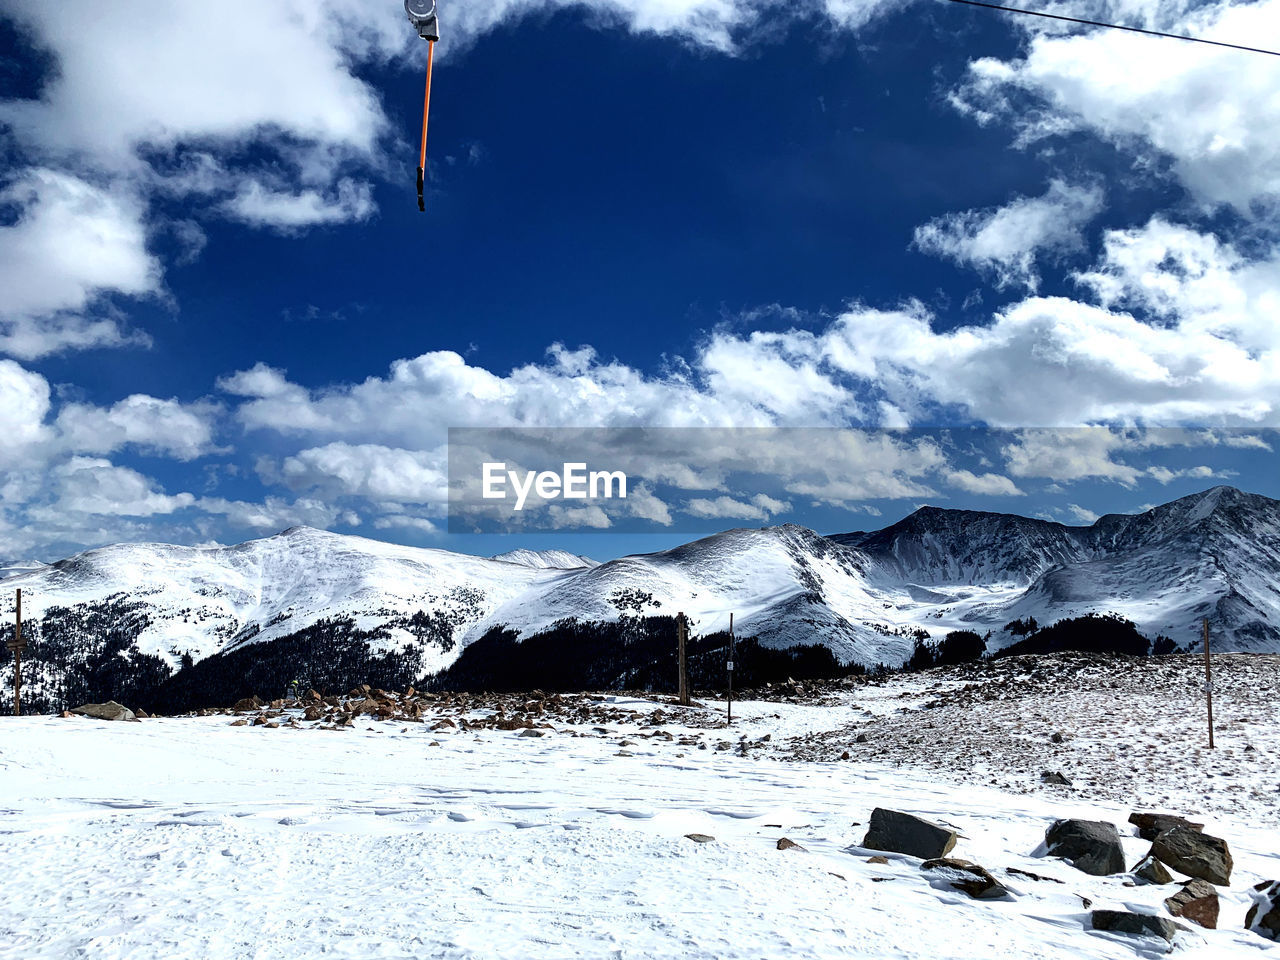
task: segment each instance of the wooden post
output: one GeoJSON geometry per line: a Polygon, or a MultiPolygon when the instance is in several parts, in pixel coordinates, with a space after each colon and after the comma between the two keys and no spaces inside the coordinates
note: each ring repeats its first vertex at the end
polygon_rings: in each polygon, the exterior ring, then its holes
{"type": "Polygon", "coordinates": [[[1203,620],[1204,651],[1205,661],[1205,682],[1204,689],[1207,700],[1207,706],[1209,745],[1209,749],[1215,749],[1213,722],[1213,689],[1211,669],[1209,623],[1207,617],[1203,620]]]}
{"type": "Polygon", "coordinates": [[[687,635],[687,622],[685,616],[682,612],[677,614],[676,623],[678,650],[678,695],[680,704],[686,706],[690,705],[690,699],[687,678],[686,651],[687,635]]]}
{"type": "Polygon", "coordinates": [[[728,680],[727,719],[728,724],[732,724],[733,681],[734,659],[735,651],[733,619],[734,621],[734,615],[731,611],[729,624],[730,644],[730,650],[727,664],[728,680]]]}
{"type": "Polygon", "coordinates": [[[15,633],[10,648],[14,654],[15,661],[14,690],[14,717],[21,716],[21,662],[23,645],[22,634],[21,589],[16,590],[16,610],[15,633]]]}

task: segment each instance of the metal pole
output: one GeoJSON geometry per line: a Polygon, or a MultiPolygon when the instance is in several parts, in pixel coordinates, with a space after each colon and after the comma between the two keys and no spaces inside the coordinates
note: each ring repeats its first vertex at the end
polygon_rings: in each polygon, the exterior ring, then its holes
{"type": "Polygon", "coordinates": [[[15,661],[14,701],[14,717],[21,716],[21,673],[22,637],[21,589],[16,590],[16,618],[14,640],[13,646],[15,661]]]}
{"type": "Polygon", "coordinates": [[[729,624],[730,644],[730,650],[727,664],[728,674],[727,722],[731,725],[732,719],[733,685],[734,656],[735,652],[734,637],[734,629],[733,625],[734,615],[731,611],[729,624]]]}
{"type": "Polygon", "coordinates": [[[1203,621],[1204,649],[1205,663],[1205,690],[1207,701],[1209,749],[1215,749],[1213,722],[1213,688],[1211,672],[1210,645],[1209,623],[1207,617],[1203,621]]]}

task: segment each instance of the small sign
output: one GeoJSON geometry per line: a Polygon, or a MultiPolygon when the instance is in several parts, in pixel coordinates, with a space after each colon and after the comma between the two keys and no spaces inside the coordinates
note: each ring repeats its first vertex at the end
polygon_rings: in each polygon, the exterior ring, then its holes
{"type": "Polygon", "coordinates": [[[727,667],[728,671],[734,671],[734,661],[727,661],[727,667]]]}
{"type": "Polygon", "coordinates": [[[1207,681],[1202,684],[1202,691],[1207,695],[1212,695],[1216,690],[1215,685],[1211,681],[1207,681]]]}
{"type": "Polygon", "coordinates": [[[7,644],[7,649],[12,653],[18,653],[25,652],[26,646],[25,642],[16,642],[11,640],[7,644]]]}

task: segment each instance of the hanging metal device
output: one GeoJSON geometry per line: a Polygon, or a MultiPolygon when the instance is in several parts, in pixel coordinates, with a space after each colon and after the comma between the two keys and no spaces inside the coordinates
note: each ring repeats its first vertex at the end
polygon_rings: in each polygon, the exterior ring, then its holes
{"type": "Polygon", "coordinates": [[[435,0],[405,0],[404,6],[410,21],[419,35],[428,45],[428,53],[420,157],[417,173],[418,206],[420,211],[425,211],[424,193],[428,123],[430,110],[431,86],[435,43],[440,39],[435,0]]]}

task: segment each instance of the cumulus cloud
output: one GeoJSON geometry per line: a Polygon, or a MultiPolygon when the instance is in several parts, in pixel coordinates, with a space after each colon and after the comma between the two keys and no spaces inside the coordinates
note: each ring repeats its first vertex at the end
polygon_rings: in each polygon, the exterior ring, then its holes
{"type": "Polygon", "coordinates": [[[774,516],[790,510],[790,504],[760,493],[746,501],[724,496],[712,499],[701,498],[689,500],[685,505],[685,510],[693,516],[706,519],[745,519],[766,522],[774,516]]]}
{"type": "Polygon", "coordinates": [[[957,470],[948,473],[946,479],[953,486],[967,493],[996,496],[1021,496],[1025,495],[1009,477],[989,472],[980,475],[968,470],[957,470]]]}
{"type": "Polygon", "coordinates": [[[75,457],[51,469],[50,477],[54,499],[48,506],[36,506],[28,512],[30,517],[40,522],[51,521],[64,524],[66,515],[145,517],[171,513],[192,505],[196,499],[189,493],[167,495],[155,487],[153,480],[132,469],[115,465],[103,458],[75,457]]]}
{"type": "Polygon", "coordinates": [[[1083,227],[1101,212],[1104,194],[1100,186],[1074,184],[1054,179],[1043,197],[1019,197],[998,208],[949,214],[931,221],[915,230],[914,245],[922,251],[944,257],[974,268],[993,278],[998,288],[1022,285],[1034,291],[1040,285],[1035,261],[1042,255],[1058,256],[1084,247],[1083,227]]]}
{"type": "Polygon", "coordinates": [[[99,296],[114,293],[138,297],[158,291],[160,267],[148,251],[141,207],[132,197],[96,187],[82,180],[45,168],[33,168],[23,172],[0,193],[0,204],[16,210],[14,223],[0,228],[0,350],[23,359],[33,359],[70,348],[118,345],[129,339],[114,321],[82,315],[99,296]]]}
{"type": "Polygon", "coordinates": [[[109,407],[97,407],[85,404],[68,404],[61,409],[54,424],[63,447],[82,453],[109,453],[128,446],[136,447],[140,451],[189,461],[215,450],[214,430],[217,407],[206,403],[184,404],[175,400],[164,400],[144,395],[133,395],[109,407]]]}
{"type": "MultiPolygon", "coordinates": [[[[1167,41],[1102,29],[1064,35],[1056,26],[1026,21],[1019,26],[1033,33],[1024,55],[1011,59],[981,58],[971,63],[967,83],[953,95],[953,102],[983,122],[1001,120],[1016,126],[1024,143],[1075,131],[1088,131],[1158,165],[1166,160],[1180,183],[1199,201],[1209,206],[1228,205],[1243,213],[1272,211],[1280,197],[1280,143],[1269,133],[1280,124],[1280,103],[1274,95],[1279,74],[1273,58],[1189,43],[1172,50],[1167,41]]],[[[1057,10],[1098,19],[1117,18],[1122,22],[1251,46],[1258,38],[1280,36],[1280,0],[1241,4],[1223,2],[1192,6],[1112,1],[1059,4],[1057,10]]]]}
{"type": "Polygon", "coordinates": [[[448,499],[448,488],[444,450],[414,451],[369,444],[355,445],[337,442],[320,447],[306,449],[284,460],[279,472],[283,481],[294,490],[326,490],[336,495],[361,497],[376,501],[413,504],[426,503],[440,505],[448,499]]]}

